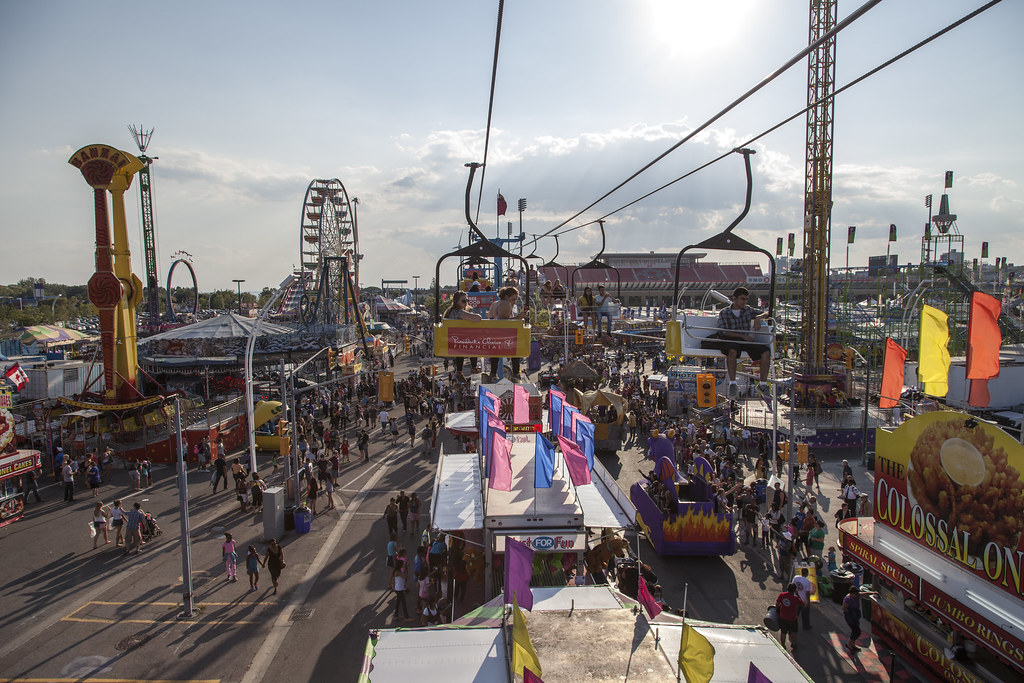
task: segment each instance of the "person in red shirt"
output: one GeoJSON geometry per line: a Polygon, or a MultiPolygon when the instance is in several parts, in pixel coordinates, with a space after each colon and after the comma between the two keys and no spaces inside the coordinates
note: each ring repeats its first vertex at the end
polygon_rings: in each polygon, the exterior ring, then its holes
{"type": "Polygon", "coordinates": [[[797,592],[797,587],[795,583],[789,583],[786,592],[782,593],[777,597],[776,604],[780,626],[780,641],[784,649],[786,645],[787,634],[791,636],[791,644],[794,651],[797,646],[797,636],[799,627],[798,618],[803,603],[797,592]]]}

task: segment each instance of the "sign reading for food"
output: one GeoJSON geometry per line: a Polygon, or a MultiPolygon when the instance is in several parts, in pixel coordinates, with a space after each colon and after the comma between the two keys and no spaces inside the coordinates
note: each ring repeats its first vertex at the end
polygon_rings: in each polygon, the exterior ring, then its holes
{"type": "Polygon", "coordinates": [[[1018,597],[1024,597],[1024,547],[1021,543],[1024,513],[1024,447],[996,426],[957,412],[935,412],[924,414],[908,421],[893,431],[878,430],[874,514],[875,521],[898,531],[915,542],[968,568],[995,586],[1018,597]]]}

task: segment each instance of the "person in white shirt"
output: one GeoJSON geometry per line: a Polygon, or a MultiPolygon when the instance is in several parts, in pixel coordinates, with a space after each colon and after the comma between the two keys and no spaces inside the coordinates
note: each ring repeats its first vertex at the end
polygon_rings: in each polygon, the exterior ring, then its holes
{"type": "Polygon", "coordinates": [[[379,418],[381,429],[381,434],[386,434],[389,421],[389,414],[386,409],[387,408],[382,408],[379,413],[379,418]]]}
{"type": "Polygon", "coordinates": [[[798,594],[803,604],[800,609],[803,630],[807,630],[811,628],[809,611],[810,609],[810,596],[816,593],[816,589],[808,577],[810,572],[806,567],[801,569],[800,575],[793,579],[793,583],[796,584],[798,594]]]}

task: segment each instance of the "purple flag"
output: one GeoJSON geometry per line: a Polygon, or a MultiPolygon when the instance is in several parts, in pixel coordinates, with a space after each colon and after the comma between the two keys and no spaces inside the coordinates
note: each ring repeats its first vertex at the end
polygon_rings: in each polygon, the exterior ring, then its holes
{"type": "Polygon", "coordinates": [[[647,587],[647,581],[640,575],[638,585],[638,600],[645,609],[650,619],[654,618],[663,610],[650,593],[647,587]]]}
{"type": "Polygon", "coordinates": [[[586,457],[576,444],[562,436],[558,436],[558,441],[573,484],[577,486],[583,485],[591,483],[591,476],[586,457]]]}
{"type": "Polygon", "coordinates": [[[524,666],[523,671],[523,683],[543,683],[542,679],[532,672],[529,668],[524,666]]]}
{"type": "Polygon", "coordinates": [[[555,460],[553,443],[552,445],[542,434],[536,434],[535,441],[535,488],[551,488],[553,481],[555,460]]]}
{"type": "Polygon", "coordinates": [[[533,568],[533,562],[534,552],[531,547],[510,537],[506,537],[505,550],[505,583],[504,598],[506,602],[511,602],[514,595],[518,603],[527,610],[532,610],[534,598],[530,586],[533,568]]]}
{"type": "Polygon", "coordinates": [[[773,683],[751,660],[748,672],[747,683],[773,683]]]}
{"type": "Polygon", "coordinates": [[[496,490],[510,491],[512,479],[511,454],[512,443],[501,435],[492,431],[492,445],[488,487],[496,490]]]}

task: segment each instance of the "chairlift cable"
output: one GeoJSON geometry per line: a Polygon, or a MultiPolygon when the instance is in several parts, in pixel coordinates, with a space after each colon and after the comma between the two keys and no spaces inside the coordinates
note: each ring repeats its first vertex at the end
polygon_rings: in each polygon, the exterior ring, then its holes
{"type": "Polygon", "coordinates": [[[494,96],[501,32],[504,0],[499,0],[492,69],[485,137],[485,146],[481,171],[481,175],[475,223],[479,223],[480,210],[485,177],[493,110],[494,96]]]}

